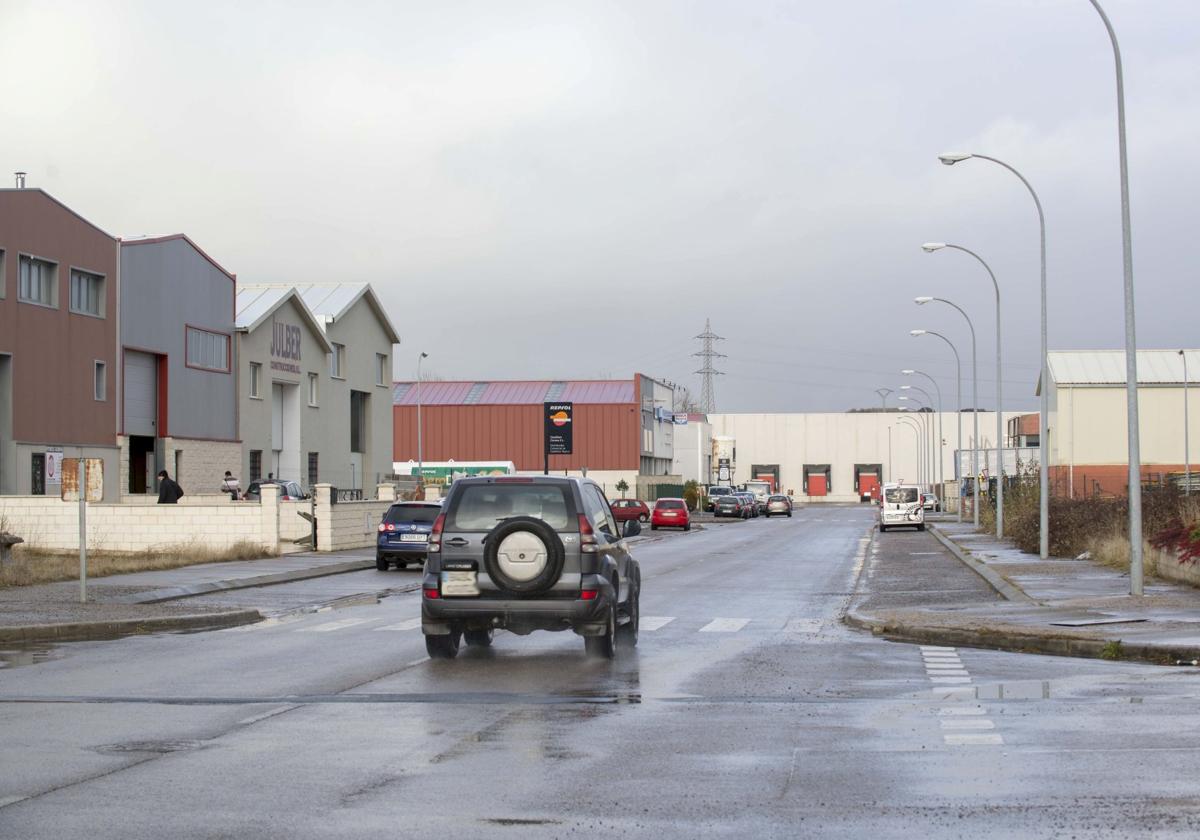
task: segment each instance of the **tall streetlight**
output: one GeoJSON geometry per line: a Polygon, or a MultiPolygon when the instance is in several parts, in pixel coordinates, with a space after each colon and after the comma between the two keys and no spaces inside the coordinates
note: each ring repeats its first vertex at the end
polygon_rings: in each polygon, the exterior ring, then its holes
{"type": "MultiPolygon", "coordinates": [[[[1030,183],[1018,170],[1001,160],[981,154],[963,153],[946,153],[939,156],[939,161],[948,166],[972,158],[990,161],[1010,171],[1025,185],[1033,199],[1038,213],[1040,237],[1040,333],[1040,349],[1041,387],[1039,421],[1039,487],[1040,493],[1039,552],[1041,559],[1047,559],[1049,551],[1049,521],[1048,442],[1048,387],[1049,383],[1048,360],[1048,346],[1045,219],[1040,199],[1030,183]]],[[[1139,536],[1138,551],[1138,572],[1140,578],[1140,515],[1137,526],[1139,536]]],[[[1140,514],[1140,483],[1138,489],[1138,502],[1140,514]]]]}
{"type": "Polygon", "coordinates": [[[917,445],[916,449],[918,474],[917,479],[918,483],[922,483],[922,474],[924,469],[922,465],[924,459],[923,446],[923,432],[919,424],[908,415],[903,415],[897,418],[897,423],[914,431],[917,445]]]}
{"type": "MultiPolygon", "coordinates": [[[[881,412],[886,416],[886,399],[889,394],[893,393],[893,389],[885,388],[879,388],[874,391],[881,398],[881,412]]],[[[891,435],[891,425],[886,423],[888,431],[888,477],[891,478],[892,474],[891,435]]]]}
{"type": "MultiPolygon", "coordinates": [[[[948,345],[954,354],[956,365],[956,373],[958,400],[957,418],[958,422],[958,437],[956,453],[962,452],[962,404],[961,361],[955,345],[947,338],[938,332],[921,329],[910,330],[910,335],[914,337],[929,335],[938,337],[948,345]]],[[[960,489],[957,507],[958,513],[958,521],[962,522],[961,498],[962,494],[960,489]]],[[[959,474],[956,455],[956,477],[959,474]]],[[[961,475],[959,478],[961,487],[961,475]]]]}
{"type": "Polygon", "coordinates": [[[927,417],[924,409],[929,408],[931,412],[933,408],[915,397],[906,395],[898,397],[898,400],[911,401],[916,407],[912,409],[919,421],[922,429],[922,434],[926,437],[925,466],[925,483],[932,484],[934,474],[932,441],[933,433],[932,417],[927,417]]]}
{"type": "MultiPolygon", "coordinates": [[[[1122,59],[1114,28],[1097,0],[1090,0],[1103,22],[1111,41],[1114,57],[1116,80],[1123,261],[1126,375],[1128,449],[1130,553],[1131,559],[1130,577],[1131,595],[1143,595],[1143,555],[1141,501],[1141,483],[1134,292],[1125,113],[1125,106],[1122,59]]],[[[1043,395],[1047,388],[1043,383],[1043,395]]]]}
{"type": "Polygon", "coordinates": [[[1184,384],[1183,388],[1184,404],[1184,444],[1185,466],[1185,495],[1190,495],[1191,483],[1189,435],[1189,415],[1188,392],[1189,386],[1187,362],[1187,356],[1185,350],[1180,349],[1178,352],[1183,362],[1183,374],[1184,384]]]}
{"type": "Polygon", "coordinates": [[[996,305],[996,445],[997,467],[996,514],[996,539],[1003,539],[1004,533],[1004,447],[1002,386],[1001,317],[1000,290],[994,273],[988,264],[975,252],[962,246],[945,243],[925,243],[922,247],[928,254],[947,248],[961,251],[975,258],[987,271],[994,286],[996,305]]]}
{"type": "Polygon", "coordinates": [[[422,380],[421,371],[422,361],[428,357],[428,353],[422,351],[419,355],[417,363],[417,379],[416,383],[417,405],[418,469],[418,483],[421,488],[424,488],[423,467],[423,443],[422,436],[423,432],[422,417],[421,386],[422,380]]]}
{"type": "Polygon", "coordinates": [[[925,377],[933,386],[937,395],[938,415],[938,444],[937,448],[939,480],[941,484],[943,511],[945,503],[945,495],[944,450],[943,417],[944,411],[940,387],[934,378],[924,372],[913,369],[903,369],[900,374],[907,376],[918,375],[925,377]]]}
{"type": "Polygon", "coordinates": [[[920,387],[909,385],[902,385],[900,390],[914,390],[924,394],[931,404],[936,406],[937,418],[937,427],[936,434],[937,442],[933,452],[934,461],[933,465],[936,471],[935,484],[939,485],[938,493],[944,496],[944,487],[939,486],[944,482],[944,464],[942,440],[942,410],[940,388],[937,392],[937,399],[920,387]]]}
{"type": "Polygon", "coordinates": [[[914,299],[917,305],[923,305],[929,302],[935,301],[944,303],[954,308],[966,319],[971,335],[972,357],[972,387],[973,423],[972,468],[974,479],[974,492],[973,521],[974,525],[978,530],[979,524],[979,487],[978,450],[980,445],[978,421],[979,404],[977,388],[978,384],[977,365],[976,338],[973,323],[965,311],[956,304],[944,298],[928,296],[921,296],[914,299]]]}

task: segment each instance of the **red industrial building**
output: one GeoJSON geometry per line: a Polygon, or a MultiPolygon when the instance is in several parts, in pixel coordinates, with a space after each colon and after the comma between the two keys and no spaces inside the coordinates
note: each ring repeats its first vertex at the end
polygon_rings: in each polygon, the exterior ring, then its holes
{"type": "MultiPolygon", "coordinates": [[[[538,381],[432,381],[420,383],[420,399],[423,422],[422,459],[426,462],[512,461],[519,472],[543,470],[543,405],[547,402],[573,402],[573,454],[550,456],[552,471],[617,472],[659,476],[670,473],[673,457],[672,386],[638,374],[628,380],[538,381]]],[[[417,383],[396,382],[393,390],[395,462],[417,461],[417,383]]]]}

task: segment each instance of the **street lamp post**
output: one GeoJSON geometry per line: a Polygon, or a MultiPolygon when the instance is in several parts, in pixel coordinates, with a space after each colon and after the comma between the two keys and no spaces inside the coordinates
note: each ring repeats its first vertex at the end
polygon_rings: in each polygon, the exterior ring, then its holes
{"type": "MultiPolygon", "coordinates": [[[[956,453],[962,452],[962,404],[961,361],[955,345],[947,338],[938,332],[920,329],[910,331],[910,336],[917,337],[925,335],[930,335],[938,337],[948,345],[954,354],[956,365],[956,374],[958,399],[957,422],[958,429],[957,433],[958,439],[956,453]]],[[[962,495],[960,486],[957,508],[958,512],[958,521],[962,522],[962,495]]],[[[956,455],[956,476],[958,476],[957,454],[956,455]]]]}
{"type": "Polygon", "coordinates": [[[933,386],[937,395],[938,415],[938,443],[937,450],[939,481],[941,485],[941,498],[944,511],[945,499],[944,449],[943,418],[944,411],[940,387],[934,378],[924,372],[913,369],[905,369],[901,371],[902,375],[917,375],[924,376],[933,386]]]}
{"type": "Polygon", "coordinates": [[[933,424],[932,417],[927,417],[924,409],[929,408],[932,413],[932,407],[914,397],[908,396],[900,396],[898,400],[912,401],[917,407],[913,410],[920,423],[926,443],[924,460],[923,464],[925,473],[924,483],[929,484],[933,483],[934,472],[932,439],[933,435],[933,424]]]}
{"type": "MultiPolygon", "coordinates": [[[[944,461],[941,454],[942,447],[941,416],[942,410],[939,389],[937,399],[920,387],[909,385],[903,385],[900,390],[913,390],[918,391],[924,395],[931,405],[936,406],[937,418],[936,436],[937,442],[932,452],[931,466],[935,472],[934,485],[940,485],[944,480],[944,471],[943,467],[944,461]]],[[[944,496],[944,488],[939,487],[939,493],[944,496]]],[[[930,418],[932,428],[934,418],[930,418]]]]}
{"type": "MultiPolygon", "coordinates": [[[[1049,548],[1048,413],[1048,392],[1049,388],[1046,265],[1046,242],[1044,214],[1040,199],[1030,183],[1018,170],[1001,160],[981,154],[961,153],[947,153],[939,156],[940,161],[947,166],[972,158],[990,161],[1008,170],[1023,183],[1033,198],[1038,214],[1040,238],[1040,333],[1040,351],[1041,385],[1039,427],[1039,485],[1040,493],[1039,540],[1039,554],[1042,559],[1048,559],[1049,548]]],[[[1137,548],[1138,572],[1140,579],[1140,516],[1136,523],[1139,541],[1137,548]]],[[[1140,514],[1140,482],[1137,487],[1140,514]]],[[[1136,408],[1133,417],[1136,425],[1136,408]]]]}
{"type": "Polygon", "coordinates": [[[971,335],[972,355],[972,387],[973,423],[972,468],[974,489],[973,524],[978,530],[979,524],[979,476],[978,453],[980,444],[978,420],[979,407],[977,386],[978,386],[976,340],[973,323],[965,311],[951,301],[938,297],[923,296],[915,298],[915,302],[920,306],[932,301],[942,302],[956,309],[967,321],[971,335]]]}
{"type": "MultiPolygon", "coordinates": [[[[879,388],[874,391],[881,398],[881,413],[886,416],[886,399],[889,394],[893,393],[893,389],[885,388],[879,388]]],[[[891,438],[891,425],[886,423],[888,431],[888,475],[890,480],[892,473],[891,438]]]]}
{"type": "Polygon", "coordinates": [[[1184,428],[1185,482],[1185,495],[1190,495],[1191,484],[1189,426],[1189,383],[1186,352],[1182,349],[1178,351],[1183,361],[1183,378],[1184,414],[1183,412],[1184,428]]]}
{"type": "Polygon", "coordinates": [[[909,416],[902,416],[897,418],[897,423],[912,430],[916,438],[917,465],[918,471],[917,481],[921,484],[923,468],[922,463],[924,459],[922,438],[923,436],[922,431],[918,423],[909,416]]]}
{"type": "Polygon", "coordinates": [[[994,287],[996,304],[996,441],[997,467],[996,514],[996,539],[1004,539],[1004,446],[1002,386],[1001,316],[1000,290],[994,273],[988,264],[975,252],[962,246],[945,243],[925,243],[922,247],[928,254],[946,248],[962,251],[975,258],[988,272],[994,287]]]}
{"type": "Polygon", "coordinates": [[[418,483],[419,487],[424,488],[423,467],[423,438],[421,387],[422,380],[421,371],[422,361],[429,356],[427,352],[421,352],[418,358],[417,365],[416,397],[417,405],[417,425],[418,483]]]}

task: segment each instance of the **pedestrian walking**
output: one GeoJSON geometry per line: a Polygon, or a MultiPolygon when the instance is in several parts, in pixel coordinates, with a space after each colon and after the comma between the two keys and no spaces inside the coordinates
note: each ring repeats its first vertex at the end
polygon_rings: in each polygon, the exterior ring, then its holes
{"type": "Polygon", "coordinates": [[[180,498],[184,497],[184,492],[179,484],[170,478],[166,470],[162,470],[158,473],[159,483],[159,493],[158,504],[176,504],[180,498]]]}
{"type": "Polygon", "coordinates": [[[238,501],[240,494],[240,487],[238,479],[233,476],[231,472],[227,470],[224,474],[224,478],[221,487],[221,492],[228,493],[233,501],[238,501]]]}

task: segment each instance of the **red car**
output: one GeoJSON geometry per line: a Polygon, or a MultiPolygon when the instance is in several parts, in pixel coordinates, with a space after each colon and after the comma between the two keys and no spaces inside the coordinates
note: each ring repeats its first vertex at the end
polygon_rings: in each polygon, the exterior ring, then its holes
{"type": "Polygon", "coordinates": [[[644,523],[650,519],[651,511],[645,502],[635,499],[616,499],[610,505],[614,518],[619,522],[637,520],[644,523]]]}
{"type": "Polygon", "coordinates": [[[660,527],[679,527],[685,530],[690,530],[690,515],[684,500],[677,498],[661,498],[656,501],[655,506],[651,514],[651,530],[656,530],[660,527]]]}

